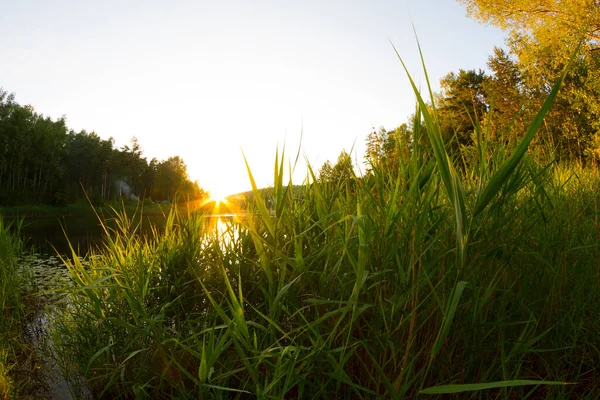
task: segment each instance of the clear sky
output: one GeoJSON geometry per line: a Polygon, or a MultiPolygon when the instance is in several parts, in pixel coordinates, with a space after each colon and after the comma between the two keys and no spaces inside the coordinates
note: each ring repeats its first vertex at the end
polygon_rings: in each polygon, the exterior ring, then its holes
{"type": "MultiPolygon", "coordinates": [[[[495,28],[482,26],[467,18],[464,8],[454,0],[336,1],[258,1],[224,0],[168,1],[0,0],[0,86],[16,95],[17,103],[34,105],[36,111],[55,118],[65,115],[70,129],[94,131],[103,138],[114,137],[118,146],[126,145],[134,135],[140,140],[145,157],[163,159],[176,154],[184,157],[190,177],[215,194],[235,193],[250,188],[241,151],[246,155],[260,187],[271,184],[275,147],[285,144],[288,157],[296,156],[302,131],[301,156],[317,168],[329,158],[333,163],[342,149],[351,150],[361,165],[365,138],[374,126],[392,129],[406,121],[414,109],[414,96],[390,43],[394,44],[416,78],[424,86],[411,20],[415,25],[435,91],[442,76],[457,69],[484,69],[494,46],[503,46],[504,34],[495,28]]],[[[305,164],[301,161],[293,179],[299,183],[305,175],[305,164]]]]}

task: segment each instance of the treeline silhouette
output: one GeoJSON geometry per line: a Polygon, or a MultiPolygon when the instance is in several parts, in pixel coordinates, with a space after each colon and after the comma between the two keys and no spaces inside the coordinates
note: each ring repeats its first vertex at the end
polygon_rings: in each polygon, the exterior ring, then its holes
{"type": "Polygon", "coordinates": [[[87,196],[94,202],[126,199],[134,201],[143,198],[150,198],[156,201],[173,201],[176,195],[186,199],[195,199],[205,197],[207,193],[188,178],[186,165],[181,157],[175,156],[159,162],[155,157],[149,161],[142,155],[141,147],[136,138],[132,138],[130,144],[116,149],[113,138],[102,139],[94,132],[75,132],[67,127],[64,118],[53,120],[35,112],[32,106],[22,106],[15,101],[15,96],[0,88],[0,205],[7,206],[22,204],[47,204],[59,206],[69,204],[87,196]]]}

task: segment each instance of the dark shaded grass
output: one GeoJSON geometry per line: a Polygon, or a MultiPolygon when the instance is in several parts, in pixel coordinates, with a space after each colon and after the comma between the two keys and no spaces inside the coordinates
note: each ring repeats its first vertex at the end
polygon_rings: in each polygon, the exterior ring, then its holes
{"type": "Polygon", "coordinates": [[[18,226],[15,233],[11,230],[9,225],[5,224],[0,216],[0,399],[7,399],[17,395],[19,381],[15,379],[14,373],[19,357],[23,355],[26,345],[22,343],[23,327],[25,321],[24,286],[24,271],[18,269],[18,259],[23,250],[23,244],[18,236],[18,226]]]}

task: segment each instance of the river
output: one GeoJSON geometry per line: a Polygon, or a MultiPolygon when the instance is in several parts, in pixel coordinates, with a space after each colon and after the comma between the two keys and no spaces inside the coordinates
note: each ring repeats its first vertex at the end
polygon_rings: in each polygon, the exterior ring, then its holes
{"type": "MultiPolygon", "coordinates": [[[[102,226],[95,215],[84,214],[80,215],[36,215],[23,218],[13,217],[3,217],[8,222],[13,221],[13,228],[18,218],[22,220],[21,236],[32,251],[21,259],[23,273],[28,274],[30,290],[37,298],[36,304],[41,306],[26,326],[26,339],[36,350],[36,360],[31,361],[36,366],[30,365],[29,371],[22,372],[32,374],[30,383],[25,394],[29,398],[44,398],[52,400],[65,400],[75,398],[90,398],[89,393],[85,393],[85,385],[82,385],[84,392],[75,396],[70,392],[67,381],[58,365],[50,333],[53,314],[58,307],[68,307],[67,298],[64,292],[58,292],[70,285],[69,272],[60,257],[72,257],[69,242],[77,252],[84,263],[89,251],[101,244],[104,234],[102,226]]],[[[151,223],[161,229],[166,220],[163,214],[144,216],[141,227],[142,234],[149,233],[151,223]]],[[[209,217],[216,218],[216,229],[220,231],[224,229],[223,218],[229,218],[233,216],[229,214],[209,217]]],[[[114,227],[114,219],[108,218],[103,223],[114,227]]]]}

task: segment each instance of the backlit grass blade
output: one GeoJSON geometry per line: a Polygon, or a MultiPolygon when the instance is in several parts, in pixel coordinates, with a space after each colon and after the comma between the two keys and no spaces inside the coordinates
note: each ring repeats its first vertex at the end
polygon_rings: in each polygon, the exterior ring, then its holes
{"type": "Polygon", "coordinates": [[[259,190],[257,186],[249,165],[245,155],[243,155],[249,179],[251,184],[254,197],[254,203],[258,206],[258,210],[262,218],[261,218],[273,238],[275,235],[275,227],[270,217],[270,213],[266,206],[262,193],[259,190]]]}
{"type": "Polygon", "coordinates": [[[259,258],[260,264],[268,279],[269,287],[272,287],[274,283],[274,274],[270,264],[270,261],[267,255],[265,250],[265,246],[263,243],[263,239],[260,235],[255,225],[254,220],[254,216],[250,215],[246,218],[246,226],[251,235],[251,238],[256,250],[257,254],[259,258]]]}
{"type": "Polygon", "coordinates": [[[422,50],[414,24],[412,24],[413,30],[422,66],[425,79],[426,79],[427,86],[430,96],[432,109],[434,114],[436,113],[435,99],[427,70],[422,50]]]}
{"type": "MultiPolygon", "coordinates": [[[[466,225],[466,195],[460,179],[451,160],[446,151],[442,136],[435,118],[435,114],[430,113],[429,108],[422,97],[402,58],[393,44],[391,44],[406,73],[415,95],[421,112],[426,125],[428,134],[441,177],[449,199],[453,207],[455,216],[457,248],[457,259],[461,268],[464,263],[467,238],[466,225]]],[[[434,113],[436,109],[431,109],[434,113]]],[[[422,53],[420,58],[423,60],[422,53]]]]}
{"type": "Polygon", "coordinates": [[[503,381],[472,384],[456,384],[431,387],[419,391],[420,394],[430,394],[434,395],[447,394],[451,394],[492,389],[536,385],[569,385],[574,383],[551,381],[521,380],[513,380],[511,381],[503,381]]]}
{"type": "Polygon", "coordinates": [[[284,209],[288,191],[290,187],[290,185],[283,186],[283,176],[284,166],[285,150],[285,146],[284,146],[281,153],[281,158],[279,158],[279,151],[277,148],[274,169],[274,175],[273,198],[275,202],[275,206],[274,208],[276,217],[280,217],[284,209]]]}

